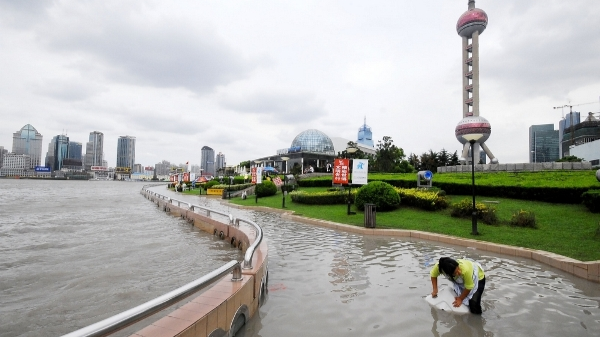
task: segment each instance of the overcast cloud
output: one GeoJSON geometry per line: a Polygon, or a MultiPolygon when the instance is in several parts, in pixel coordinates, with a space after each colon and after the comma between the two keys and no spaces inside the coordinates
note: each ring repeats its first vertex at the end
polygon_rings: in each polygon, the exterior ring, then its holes
{"type": "MultiPolygon", "coordinates": [[[[29,122],[44,136],[44,155],[52,137],[65,132],[72,141],[87,142],[90,131],[102,131],[105,136],[105,156],[110,166],[115,166],[117,137],[128,135],[137,137],[136,162],[146,166],[165,160],[175,163],[200,163],[200,149],[205,145],[225,154],[228,164],[275,154],[278,149],[287,148],[298,133],[313,127],[331,136],[354,140],[364,119],[372,127],[375,141],[389,135],[408,154],[445,149],[451,152],[461,149],[453,130],[461,118],[461,40],[455,29],[456,21],[467,8],[467,0],[397,1],[152,1],[0,1],[0,68],[0,146],[12,149],[12,134],[29,122]]],[[[478,0],[475,5],[488,13],[489,25],[480,38],[481,114],[491,122],[493,132],[487,143],[500,162],[527,162],[529,125],[551,123],[557,126],[563,112],[552,107],[573,104],[576,112],[600,112],[600,24],[600,2],[593,0],[570,2],[554,0],[478,0]]]]}

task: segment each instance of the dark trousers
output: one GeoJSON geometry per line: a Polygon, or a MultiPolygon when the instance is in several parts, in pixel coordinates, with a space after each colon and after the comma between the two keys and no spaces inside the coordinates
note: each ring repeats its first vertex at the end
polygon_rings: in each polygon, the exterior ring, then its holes
{"type": "Polygon", "coordinates": [[[481,298],[485,287],[485,277],[481,280],[479,280],[478,284],[478,288],[477,290],[469,301],[469,308],[471,313],[480,315],[481,314],[482,314],[481,302],[481,298]]]}

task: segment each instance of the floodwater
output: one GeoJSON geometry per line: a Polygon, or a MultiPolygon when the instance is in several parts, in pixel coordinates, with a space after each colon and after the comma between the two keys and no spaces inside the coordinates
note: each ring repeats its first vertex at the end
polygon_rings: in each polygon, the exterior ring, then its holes
{"type": "MultiPolygon", "coordinates": [[[[512,336],[600,336],[600,285],[528,259],[510,257],[463,247],[422,240],[360,235],[293,222],[276,214],[257,211],[235,210],[212,199],[212,208],[226,210],[237,216],[245,216],[263,226],[269,249],[269,270],[268,299],[259,311],[238,335],[245,337],[314,336],[512,336]],[[486,272],[486,286],[482,301],[483,315],[457,315],[432,309],[423,299],[431,292],[430,268],[441,256],[468,257],[479,261],[486,272]]],[[[199,197],[175,196],[180,199],[194,201],[199,197]]],[[[448,286],[448,281],[439,277],[440,284],[448,286]]]]}
{"type": "MultiPolygon", "coordinates": [[[[267,301],[239,333],[241,337],[305,336],[600,336],[600,286],[530,260],[503,256],[467,248],[420,240],[359,235],[297,223],[272,213],[238,209],[221,204],[219,200],[196,196],[181,196],[162,187],[152,187],[153,191],[250,219],[262,226],[269,246],[269,280],[267,301]],[[432,309],[423,298],[431,291],[429,268],[440,256],[469,257],[478,260],[486,271],[486,289],[482,299],[483,315],[457,316],[432,309]]],[[[28,192],[19,194],[15,189],[25,189],[23,183],[0,181],[0,255],[0,336],[51,336],[69,332],[160,295],[200,276],[198,271],[215,269],[238,253],[227,248],[225,243],[195,230],[185,223],[162,212],[139,194],[142,184],[117,182],[45,182],[51,186],[30,185],[28,192]],[[77,183],[96,190],[86,197],[93,201],[81,203],[69,197],[77,183]],[[6,203],[21,206],[20,212],[7,212],[6,203]],[[42,196],[32,197],[34,187],[43,191],[42,196]],[[204,246],[214,255],[204,257],[204,246]],[[33,219],[26,215],[28,211],[38,214],[33,219]],[[15,193],[29,200],[14,199],[15,193]],[[166,255],[165,262],[153,262],[166,255]]]]}
{"type": "Polygon", "coordinates": [[[196,279],[234,259],[239,260],[243,258],[238,250],[232,249],[229,244],[195,228],[186,222],[163,212],[140,194],[143,183],[103,181],[57,181],[0,179],[0,336],[59,336],[89,325],[155,298],[196,279]]]}

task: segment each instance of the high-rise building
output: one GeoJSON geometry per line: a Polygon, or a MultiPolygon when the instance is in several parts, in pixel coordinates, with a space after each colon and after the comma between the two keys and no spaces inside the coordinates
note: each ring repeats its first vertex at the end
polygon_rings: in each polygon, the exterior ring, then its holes
{"type": "Polygon", "coordinates": [[[8,154],[8,150],[6,149],[2,146],[0,146],[0,169],[3,166],[4,158],[5,155],[8,154]]]}
{"type": "Polygon", "coordinates": [[[130,172],[133,172],[135,163],[135,146],[136,138],[131,136],[120,136],[117,143],[117,153],[116,168],[129,168],[130,172]]]}
{"type": "Polygon", "coordinates": [[[75,159],[81,161],[82,159],[82,143],[78,142],[69,141],[68,150],[68,158],[73,159],[75,159]]]}
{"type": "Polygon", "coordinates": [[[27,155],[31,158],[30,163],[30,168],[41,165],[42,145],[43,136],[37,132],[37,130],[32,125],[28,124],[13,134],[13,142],[12,153],[18,155],[27,155]]]}
{"type": "Polygon", "coordinates": [[[226,160],[225,155],[220,152],[216,155],[216,171],[219,172],[222,170],[224,170],[226,166],[226,160]]]}
{"type": "Polygon", "coordinates": [[[89,134],[89,140],[86,144],[85,165],[85,169],[90,170],[92,166],[103,166],[103,152],[104,136],[102,132],[94,131],[89,134]]]}
{"type": "Polygon", "coordinates": [[[54,137],[55,141],[54,144],[55,146],[53,150],[54,154],[53,170],[61,170],[63,167],[63,161],[69,158],[68,152],[69,144],[69,138],[65,135],[58,135],[54,137]]]}
{"type": "Polygon", "coordinates": [[[366,117],[365,117],[363,126],[360,127],[358,131],[357,143],[372,147],[374,147],[374,143],[372,137],[372,133],[371,129],[366,123],[366,117]]]}
{"type": "Polygon", "coordinates": [[[491,125],[485,117],[480,116],[479,87],[479,35],[483,33],[487,26],[488,20],[487,14],[482,9],[475,8],[475,0],[468,0],[468,10],[459,17],[456,27],[457,32],[462,39],[462,82],[463,86],[462,90],[463,118],[458,124],[455,129],[455,135],[458,141],[463,144],[462,161],[466,162],[470,147],[474,152],[474,157],[478,157],[481,149],[487,154],[492,164],[497,163],[498,161],[484,142],[489,138],[491,131],[491,125]]]}
{"type": "Polygon", "coordinates": [[[207,146],[203,146],[201,150],[201,165],[202,175],[206,175],[213,176],[215,175],[215,154],[213,149],[207,146]]]}
{"type": "Polygon", "coordinates": [[[559,121],[559,139],[561,143],[560,146],[560,158],[565,157],[563,156],[569,155],[569,146],[573,144],[571,144],[571,135],[570,131],[571,123],[574,126],[580,123],[580,112],[569,112],[563,119],[559,121]],[[566,132],[569,136],[568,139],[563,139],[566,132]]]}
{"type": "Polygon", "coordinates": [[[155,164],[155,169],[156,175],[164,176],[169,174],[171,170],[171,164],[169,161],[163,160],[162,162],[155,164]]]}
{"type": "Polygon", "coordinates": [[[544,124],[542,125],[532,125],[529,129],[529,163],[553,162],[559,159],[559,131],[554,129],[554,124],[544,124]]]}
{"type": "Polygon", "coordinates": [[[587,117],[582,122],[575,124],[572,129],[569,127],[564,130],[564,134],[561,143],[561,149],[566,152],[563,152],[563,155],[571,155],[571,149],[578,146],[600,139],[600,120],[591,112],[589,112],[587,117]]]}

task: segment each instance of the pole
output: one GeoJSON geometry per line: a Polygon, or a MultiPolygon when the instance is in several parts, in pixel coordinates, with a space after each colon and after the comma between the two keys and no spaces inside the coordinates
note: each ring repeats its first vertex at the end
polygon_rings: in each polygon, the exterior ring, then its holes
{"type": "Polygon", "coordinates": [[[282,208],[285,208],[285,194],[286,192],[284,191],[287,191],[286,186],[286,181],[287,179],[285,173],[284,176],[284,183],[283,187],[284,187],[282,190],[282,208]]]}
{"type": "Polygon", "coordinates": [[[472,207],[472,235],[477,235],[479,234],[477,228],[477,214],[475,198],[475,189],[474,168],[474,148],[475,140],[471,140],[470,142],[471,146],[472,158],[472,194],[473,200],[472,198],[473,203],[472,207]]]}
{"type": "MultiPolygon", "coordinates": [[[[570,111],[570,130],[571,135],[570,142],[570,146],[573,146],[573,141],[574,137],[573,132],[574,132],[573,127],[573,118],[572,105],[569,105],[570,111]]],[[[571,155],[570,150],[569,148],[569,155],[571,155]]]]}

